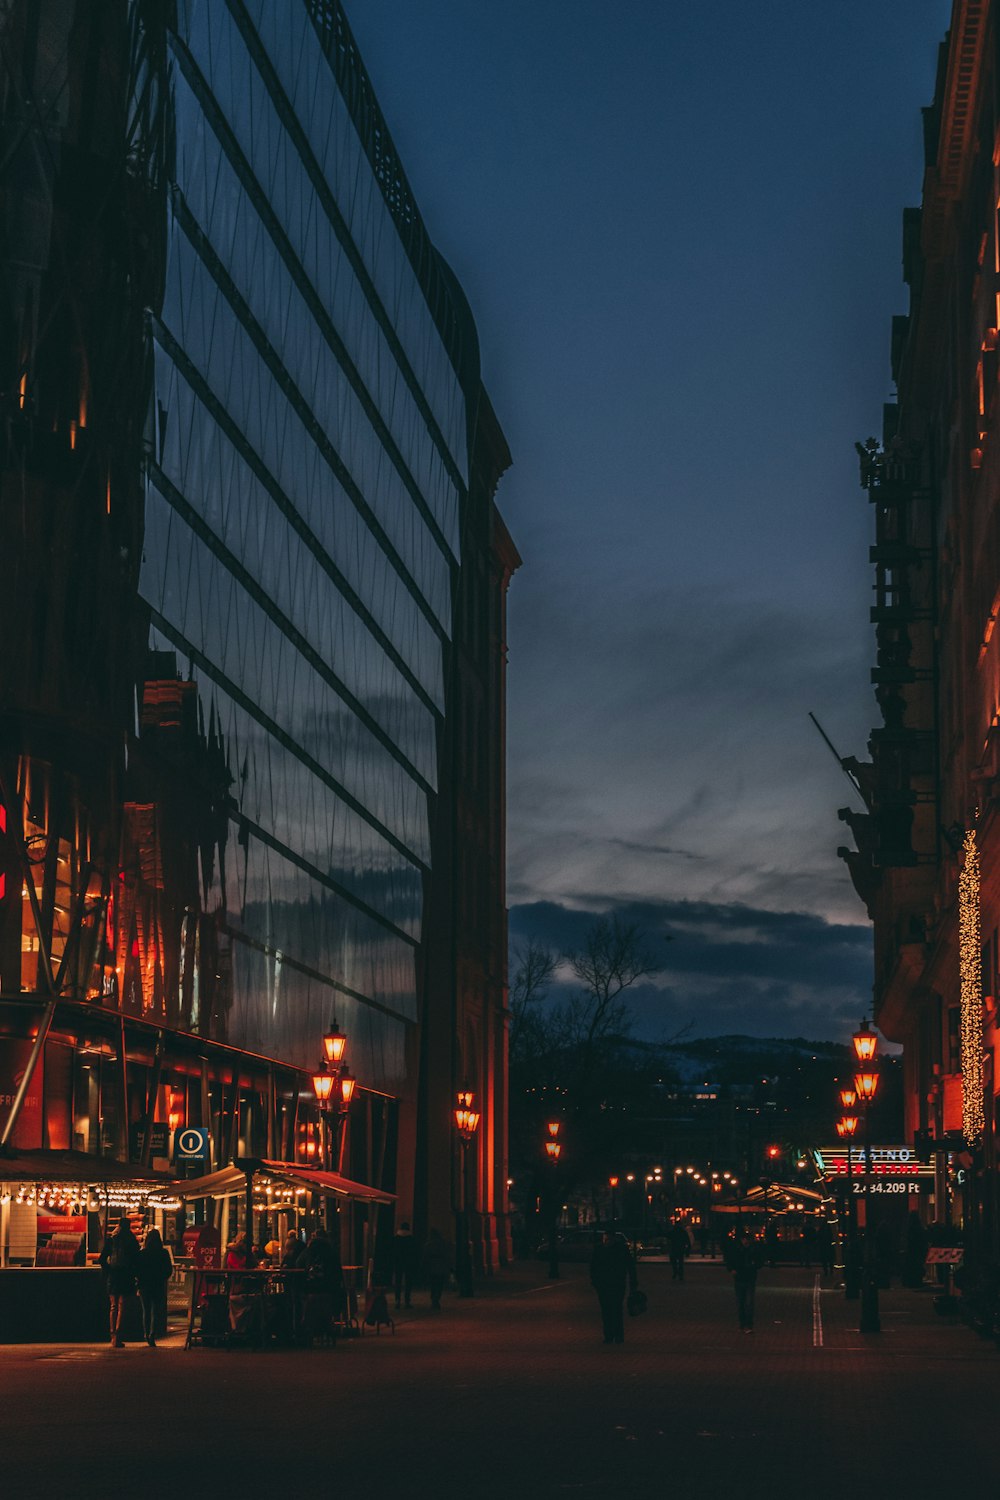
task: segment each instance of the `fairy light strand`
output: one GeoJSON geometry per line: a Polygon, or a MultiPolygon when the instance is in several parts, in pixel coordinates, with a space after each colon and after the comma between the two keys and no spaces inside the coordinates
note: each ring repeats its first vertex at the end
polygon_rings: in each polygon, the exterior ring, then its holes
{"type": "Polygon", "coordinates": [[[970,1146],[978,1144],[985,1128],[983,1062],[982,973],[979,855],[974,827],[966,831],[963,848],[963,865],[959,878],[960,1023],[962,1094],[962,1135],[970,1146]]]}

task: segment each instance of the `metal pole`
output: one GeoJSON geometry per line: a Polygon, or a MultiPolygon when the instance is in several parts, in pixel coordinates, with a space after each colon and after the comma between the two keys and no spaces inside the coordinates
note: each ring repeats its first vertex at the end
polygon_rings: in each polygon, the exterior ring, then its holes
{"type": "MultiPolygon", "coordinates": [[[[7,1145],[12,1135],[29,1089],[55,1015],[59,991],[53,975],[48,947],[43,929],[42,916],[34,883],[34,877],[23,836],[17,838],[18,851],[23,869],[24,885],[32,912],[38,944],[38,955],[46,987],[50,997],[42,1017],[29,1060],[15,1095],[0,1141],[0,1147],[7,1145]]],[[[8,809],[11,805],[2,775],[0,775],[0,795],[8,809]]]]}
{"type": "Polygon", "coordinates": [[[458,1166],[456,1221],[456,1276],[459,1297],[469,1298],[474,1296],[474,1289],[468,1227],[467,1196],[467,1150],[468,1142],[460,1136],[460,1152],[458,1166]]]}
{"type": "Polygon", "coordinates": [[[556,1173],[557,1169],[557,1162],[553,1158],[551,1176],[549,1186],[549,1275],[553,1278],[558,1278],[560,1274],[558,1254],[556,1173]]]}
{"type": "Polygon", "coordinates": [[[865,1212],[864,1267],[862,1282],[861,1314],[859,1332],[880,1333],[879,1299],[874,1258],[874,1237],[872,1232],[870,1196],[870,1185],[871,1171],[869,1102],[863,1102],[865,1162],[864,1198],[865,1212]]]}
{"type": "Polygon", "coordinates": [[[844,1234],[844,1274],[845,1300],[857,1300],[860,1294],[860,1289],[857,1272],[857,1257],[856,1236],[853,1209],[853,1189],[851,1165],[851,1137],[847,1135],[847,1178],[846,1219],[844,1234]]]}
{"type": "Polygon", "coordinates": [[[0,1141],[0,1147],[5,1147],[12,1136],[22,1107],[53,1021],[58,1001],[54,996],[45,1008],[28,1062],[16,1092],[0,1141]]]}
{"type": "Polygon", "coordinates": [[[143,1125],[143,1140],[139,1160],[142,1167],[148,1167],[151,1157],[152,1133],[156,1110],[156,1100],[160,1084],[165,1046],[164,1041],[164,1032],[161,1028],[157,1034],[153,1067],[143,1125]]]}

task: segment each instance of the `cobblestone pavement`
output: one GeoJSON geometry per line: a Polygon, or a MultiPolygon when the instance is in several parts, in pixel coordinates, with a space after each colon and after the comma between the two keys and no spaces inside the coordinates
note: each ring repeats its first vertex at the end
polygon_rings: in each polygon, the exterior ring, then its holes
{"type": "Polygon", "coordinates": [[[663,1264],[640,1268],[650,1311],[627,1324],[625,1345],[605,1347],[585,1267],[568,1266],[558,1281],[548,1281],[543,1263],[523,1264],[478,1287],[474,1301],[447,1298],[442,1313],[432,1315],[421,1292],[396,1329],[316,1351],[184,1351],[176,1335],[161,1347],[9,1346],[0,1348],[0,1489],[11,1500],[46,1492],[77,1496],[205,1497],[338,1496],[582,1496],[789,1497],[899,1496],[916,1500],[989,1484],[1000,1390],[1000,1350],[934,1314],[931,1291],[882,1293],[882,1334],[857,1333],[857,1307],[805,1269],[764,1270],[758,1283],[756,1331],[741,1335],[730,1281],[717,1261],[690,1265],[686,1281],[675,1285],[663,1264]]]}

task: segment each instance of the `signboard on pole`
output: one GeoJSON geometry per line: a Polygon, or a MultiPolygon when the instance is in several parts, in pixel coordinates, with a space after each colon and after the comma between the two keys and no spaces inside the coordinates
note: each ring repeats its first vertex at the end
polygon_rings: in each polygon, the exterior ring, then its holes
{"type": "Polygon", "coordinates": [[[935,1169],[932,1163],[920,1159],[914,1148],[903,1146],[872,1146],[868,1154],[862,1145],[852,1144],[849,1148],[843,1145],[815,1148],[813,1154],[818,1168],[832,1183],[846,1187],[849,1181],[853,1193],[864,1194],[866,1181],[868,1192],[878,1195],[900,1195],[929,1191],[933,1185],[935,1169]],[[870,1154],[870,1175],[867,1170],[867,1159],[870,1154]]]}

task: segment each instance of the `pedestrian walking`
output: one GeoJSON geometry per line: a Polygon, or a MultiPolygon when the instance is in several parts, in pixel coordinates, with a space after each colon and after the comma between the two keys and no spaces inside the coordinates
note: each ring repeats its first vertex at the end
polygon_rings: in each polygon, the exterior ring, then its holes
{"type": "Polygon", "coordinates": [[[739,1326],[744,1333],[753,1332],[755,1294],[757,1274],[762,1262],[762,1256],[758,1245],[746,1225],[738,1225],[727,1244],[725,1261],[728,1269],[733,1276],[738,1310],[739,1326]]]}
{"type": "Polygon", "coordinates": [[[99,1258],[99,1263],[105,1275],[109,1299],[110,1343],[112,1347],[124,1347],[123,1322],[126,1302],[136,1292],[136,1272],[140,1248],[127,1219],[122,1217],[115,1229],[106,1239],[99,1258]]]}
{"type": "Polygon", "coordinates": [[[392,1255],[393,1289],[396,1309],[400,1307],[402,1298],[406,1308],[410,1308],[411,1302],[413,1273],[416,1265],[417,1249],[416,1241],[408,1221],[403,1221],[393,1237],[392,1255]]]}
{"type": "Polygon", "coordinates": [[[146,1232],[142,1248],[138,1255],[136,1276],[142,1312],[144,1336],[149,1347],[156,1347],[156,1336],[166,1332],[167,1306],[167,1287],[174,1268],[170,1252],[163,1243],[159,1230],[151,1226],[146,1232]]]}
{"type": "Polygon", "coordinates": [[[452,1254],[451,1247],[438,1230],[431,1227],[423,1254],[423,1269],[428,1281],[431,1309],[441,1311],[441,1298],[445,1283],[452,1268],[452,1254]]]}
{"type": "Polygon", "coordinates": [[[622,1234],[606,1230],[594,1250],[590,1266],[590,1280],[597,1294],[601,1312],[604,1344],[624,1343],[624,1323],[623,1306],[627,1287],[633,1291],[638,1287],[634,1257],[628,1242],[622,1234]]]}
{"type": "Polygon", "coordinates": [[[690,1254],[692,1248],[690,1236],[682,1221],[677,1220],[670,1228],[667,1238],[668,1251],[673,1281],[684,1281],[684,1266],[686,1257],[690,1254]]]}

